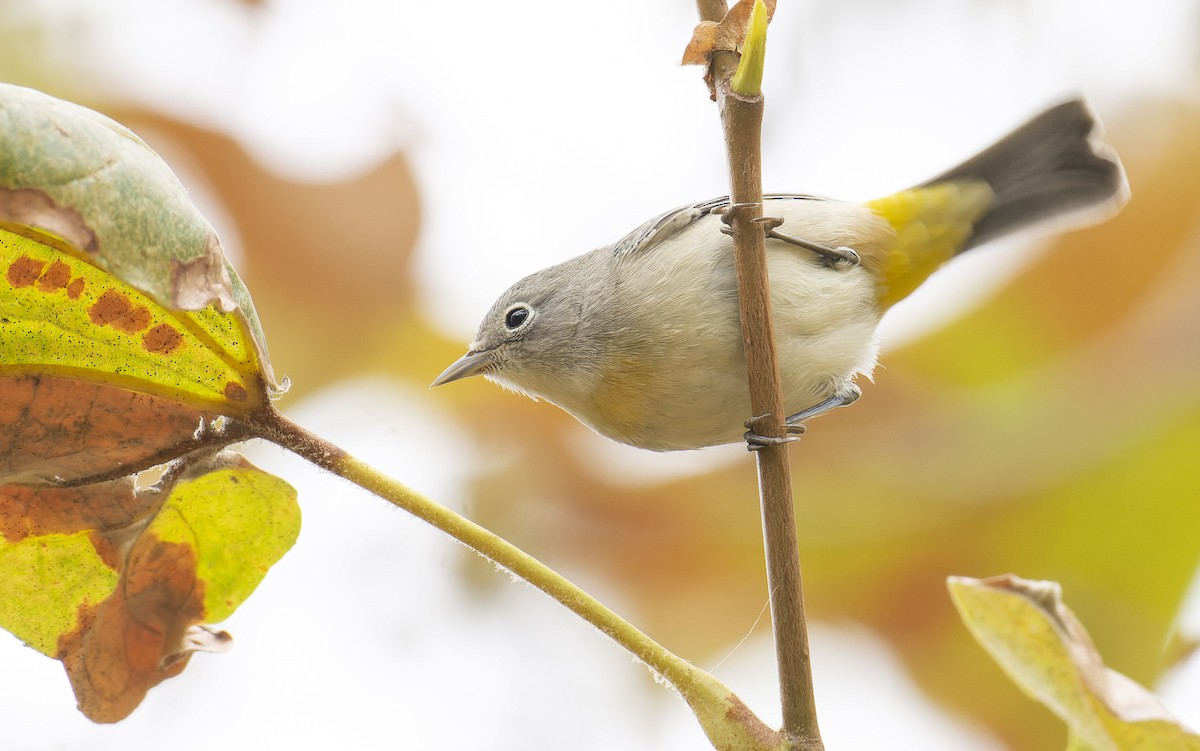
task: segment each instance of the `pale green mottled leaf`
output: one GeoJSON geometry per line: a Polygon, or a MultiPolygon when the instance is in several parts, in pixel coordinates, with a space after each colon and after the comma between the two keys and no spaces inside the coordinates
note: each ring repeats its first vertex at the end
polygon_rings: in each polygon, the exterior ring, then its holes
{"type": "Polygon", "coordinates": [[[1083,626],[1063,603],[1057,583],[1027,581],[1011,575],[981,580],[957,577],[949,579],[949,589],[961,616],[975,638],[1022,689],[1057,714],[1069,726],[1071,751],[1200,751],[1200,736],[1183,727],[1151,692],[1125,676],[1106,667],[1083,626]]]}

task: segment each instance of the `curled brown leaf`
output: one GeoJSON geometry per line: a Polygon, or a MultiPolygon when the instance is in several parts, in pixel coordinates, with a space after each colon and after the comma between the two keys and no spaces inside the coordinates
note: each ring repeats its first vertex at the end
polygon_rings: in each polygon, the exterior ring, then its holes
{"type": "MultiPolygon", "coordinates": [[[[723,50],[740,52],[754,5],[754,0],[740,0],[729,9],[721,22],[702,21],[694,28],[692,37],[684,51],[681,61],[684,65],[692,64],[707,65],[713,53],[723,50]]],[[[776,0],[764,0],[768,15],[768,20],[773,17],[776,0]]]]}

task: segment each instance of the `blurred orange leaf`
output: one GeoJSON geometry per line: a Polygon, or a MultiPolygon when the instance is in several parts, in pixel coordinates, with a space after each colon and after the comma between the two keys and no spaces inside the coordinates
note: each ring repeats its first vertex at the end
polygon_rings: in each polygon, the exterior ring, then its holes
{"type": "Polygon", "coordinates": [[[422,217],[415,177],[404,155],[396,153],[366,171],[330,182],[305,181],[274,173],[231,136],[155,112],[122,108],[116,113],[151,143],[173,154],[181,154],[199,179],[218,196],[235,229],[243,256],[238,267],[253,283],[255,307],[269,320],[286,321],[288,325],[272,327],[271,353],[287,366],[287,373],[300,390],[313,390],[365,366],[394,368],[427,386],[430,365],[457,348],[458,342],[440,342],[438,351],[423,358],[412,351],[429,346],[425,334],[413,337],[407,327],[419,306],[411,264],[422,217]]]}

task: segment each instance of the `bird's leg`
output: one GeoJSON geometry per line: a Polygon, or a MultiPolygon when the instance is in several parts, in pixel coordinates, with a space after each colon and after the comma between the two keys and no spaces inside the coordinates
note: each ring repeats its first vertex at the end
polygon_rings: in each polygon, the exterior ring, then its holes
{"type": "MultiPolygon", "coordinates": [[[[779,233],[776,229],[784,223],[782,217],[766,216],[752,218],[752,222],[763,227],[766,237],[778,239],[805,249],[818,255],[831,268],[838,266],[846,267],[856,265],[861,261],[856,251],[848,247],[830,248],[826,246],[779,233]]],[[[761,208],[761,204],[750,202],[740,202],[714,208],[712,212],[720,217],[725,226],[720,228],[724,234],[733,235],[732,225],[737,214],[745,210],[756,206],[761,208]]]]}
{"type": "Polygon", "coordinates": [[[777,239],[787,243],[795,245],[818,255],[829,268],[847,268],[859,265],[861,261],[859,254],[853,249],[846,246],[830,247],[780,233],[775,229],[784,222],[780,219],[764,217],[764,223],[767,227],[767,237],[777,239]],[[774,224],[768,224],[766,220],[775,220],[774,224]]]}
{"type": "Polygon", "coordinates": [[[847,406],[858,400],[861,395],[861,391],[855,384],[848,384],[845,389],[815,405],[792,415],[786,419],[785,424],[789,432],[797,432],[801,433],[805,430],[802,421],[825,413],[838,407],[847,406]]]}
{"type": "MultiPolygon", "coordinates": [[[[751,220],[764,227],[766,236],[800,247],[817,255],[831,268],[858,266],[862,259],[854,249],[847,246],[840,246],[833,248],[817,243],[786,235],[776,230],[785,222],[781,217],[761,216],[751,220]]],[[[712,213],[719,215],[725,226],[720,229],[725,234],[733,235],[732,224],[737,213],[762,204],[750,202],[741,202],[713,208],[712,213]]]]}
{"type": "MultiPolygon", "coordinates": [[[[818,255],[829,268],[847,268],[859,265],[861,261],[859,254],[852,248],[845,246],[833,248],[778,232],[777,228],[785,222],[779,217],[761,216],[752,221],[763,226],[767,237],[795,245],[818,255]]],[[[751,203],[740,203],[714,209],[714,213],[718,213],[725,225],[721,230],[725,234],[732,234],[732,223],[734,215],[740,211],[755,205],[751,203]]]]}
{"type": "Polygon", "coordinates": [[[718,215],[726,226],[720,230],[727,234],[732,234],[732,225],[737,214],[745,210],[756,207],[762,208],[762,204],[757,202],[737,202],[715,207],[711,211],[711,213],[718,215]]]}
{"type": "Polygon", "coordinates": [[[747,430],[743,437],[747,444],[747,450],[756,451],[769,446],[798,441],[800,436],[805,430],[803,425],[793,426],[785,422],[785,428],[788,435],[781,437],[766,436],[757,431],[758,426],[765,420],[769,418],[769,414],[754,416],[744,423],[747,430]]]}

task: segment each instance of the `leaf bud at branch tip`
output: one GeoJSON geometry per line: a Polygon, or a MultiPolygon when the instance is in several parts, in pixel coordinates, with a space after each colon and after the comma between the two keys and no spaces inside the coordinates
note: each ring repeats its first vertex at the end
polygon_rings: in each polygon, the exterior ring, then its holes
{"type": "Polygon", "coordinates": [[[768,11],[762,0],[756,0],[750,18],[743,47],[742,55],[737,69],[730,82],[731,88],[734,92],[742,96],[760,96],[765,57],[766,36],[768,21],[768,11]]]}

